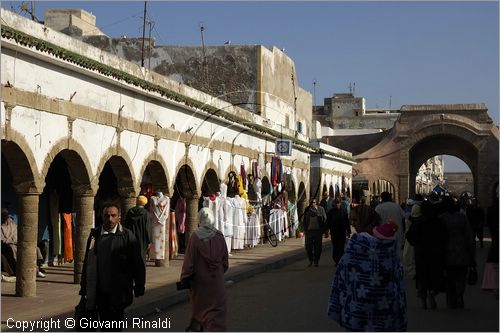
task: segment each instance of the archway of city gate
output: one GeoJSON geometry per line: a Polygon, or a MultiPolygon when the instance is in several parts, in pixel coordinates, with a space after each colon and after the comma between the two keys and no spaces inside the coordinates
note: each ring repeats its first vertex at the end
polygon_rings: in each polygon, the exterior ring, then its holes
{"type": "MultiPolygon", "coordinates": [[[[409,151],[409,196],[412,197],[416,194],[416,180],[419,168],[429,159],[437,155],[449,155],[457,157],[467,165],[471,171],[473,178],[477,180],[478,164],[477,166],[478,156],[478,152],[476,148],[472,143],[457,136],[451,135],[434,135],[425,138],[416,143],[409,151]]],[[[477,182],[474,181],[474,193],[477,193],[477,182]]]]}

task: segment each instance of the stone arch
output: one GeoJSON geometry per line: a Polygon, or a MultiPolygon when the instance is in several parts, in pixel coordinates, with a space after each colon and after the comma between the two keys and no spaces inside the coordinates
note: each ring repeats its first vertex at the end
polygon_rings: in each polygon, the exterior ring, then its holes
{"type": "Polygon", "coordinates": [[[137,196],[140,191],[140,188],[132,168],[128,167],[133,165],[131,160],[126,151],[121,147],[112,146],[103,155],[98,165],[98,171],[96,176],[99,178],[105,166],[108,161],[111,168],[117,179],[117,186],[121,196],[128,196],[132,197],[137,196]]]}
{"type": "Polygon", "coordinates": [[[204,172],[204,176],[202,181],[201,192],[203,196],[205,196],[211,194],[215,194],[220,191],[220,185],[216,170],[215,168],[209,168],[204,172]]]}
{"type": "Polygon", "coordinates": [[[288,196],[289,201],[290,201],[295,204],[297,203],[297,195],[295,183],[293,179],[291,180],[291,184],[287,184],[288,196]]]}
{"type": "Polygon", "coordinates": [[[297,194],[297,202],[307,202],[307,195],[305,183],[302,180],[299,185],[298,191],[297,194]]]}
{"type": "Polygon", "coordinates": [[[163,192],[167,196],[172,193],[172,185],[168,183],[170,178],[169,176],[165,161],[161,155],[153,152],[145,159],[140,172],[141,178],[147,171],[150,173],[154,191],[159,191],[163,192]]]}
{"type": "Polygon", "coordinates": [[[268,177],[266,176],[265,175],[262,179],[262,185],[261,192],[262,196],[266,195],[270,193],[271,193],[271,189],[272,187],[268,177]]]}
{"type": "Polygon", "coordinates": [[[328,191],[328,193],[330,197],[334,197],[335,195],[335,190],[333,186],[333,184],[330,184],[328,191]]]}
{"type": "Polygon", "coordinates": [[[408,156],[409,172],[409,196],[415,195],[416,180],[416,176],[420,167],[425,161],[434,156],[446,154],[455,156],[465,162],[470,169],[474,179],[474,192],[477,193],[477,189],[478,151],[476,146],[472,143],[460,137],[452,135],[435,135],[431,136],[428,136],[417,142],[410,148],[408,156]]]}
{"type": "MultiPolygon", "coordinates": [[[[209,171],[210,170],[214,171],[216,179],[218,180],[218,176],[217,172],[218,168],[216,164],[211,160],[207,160],[205,166],[202,171],[201,174],[202,178],[200,179],[199,180],[199,185],[200,183],[202,188],[203,187],[203,183],[207,176],[207,174],[209,171]]],[[[212,177],[212,173],[210,173],[210,177],[212,177]]]]}
{"type": "Polygon", "coordinates": [[[172,185],[176,186],[175,183],[176,182],[182,168],[189,167],[189,172],[191,172],[185,175],[187,176],[191,176],[195,179],[191,180],[190,180],[194,186],[194,188],[192,184],[191,187],[196,190],[196,195],[198,195],[198,188],[202,188],[199,182],[197,181],[201,178],[197,175],[197,170],[194,163],[193,162],[189,157],[183,157],[178,163],[175,169],[175,177],[174,184],[172,185]]]}
{"type": "Polygon", "coordinates": [[[197,198],[199,195],[196,179],[192,167],[188,164],[183,164],[178,170],[175,180],[174,187],[175,187],[174,192],[176,191],[185,198],[197,198]]]}
{"type": "Polygon", "coordinates": [[[93,195],[97,192],[98,181],[98,177],[92,177],[90,162],[84,149],[78,142],[70,138],[63,138],[54,144],[51,150],[47,154],[44,160],[41,175],[44,179],[47,175],[50,167],[57,156],[60,155],[67,165],[70,176],[72,188],[76,193],[90,193],[93,195]]]}
{"type": "Polygon", "coordinates": [[[37,171],[35,158],[25,139],[12,129],[10,130],[12,140],[6,140],[2,139],[1,144],[1,149],[2,155],[4,155],[12,176],[13,187],[17,193],[39,193],[43,190],[44,182],[37,171]]]}
{"type": "Polygon", "coordinates": [[[380,195],[382,192],[386,191],[392,194],[394,200],[395,191],[396,187],[393,182],[392,182],[388,179],[384,177],[374,178],[371,184],[371,188],[372,194],[376,195],[380,195]]]}
{"type": "Polygon", "coordinates": [[[327,181],[323,182],[323,184],[321,188],[321,192],[319,193],[320,197],[321,199],[322,197],[324,192],[325,194],[325,192],[328,193],[328,187],[326,183],[326,182],[327,181]]]}

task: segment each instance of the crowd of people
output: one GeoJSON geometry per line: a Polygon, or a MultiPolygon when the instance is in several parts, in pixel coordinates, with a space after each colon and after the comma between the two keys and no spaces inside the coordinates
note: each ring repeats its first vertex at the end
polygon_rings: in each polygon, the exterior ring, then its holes
{"type": "MultiPolygon", "coordinates": [[[[434,309],[438,307],[435,297],[438,293],[446,293],[446,307],[450,309],[465,308],[464,294],[467,284],[475,284],[477,279],[476,238],[479,242],[479,247],[483,248],[483,232],[485,221],[489,228],[492,242],[483,271],[482,290],[493,290],[498,299],[498,196],[485,215],[473,197],[457,198],[447,195],[439,196],[434,193],[426,197],[417,195],[400,206],[392,201],[390,193],[383,192],[379,203],[367,205],[364,199],[352,209],[349,219],[356,232],[348,242],[344,253],[336,267],[328,307],[328,317],[336,321],[348,331],[366,330],[371,331],[405,331],[407,324],[404,279],[405,275],[414,283],[423,309],[434,309]]],[[[341,221],[340,215],[331,209],[326,212],[327,216],[337,216],[336,221],[341,221]]],[[[345,231],[338,229],[337,234],[344,239],[349,236],[345,231]]],[[[336,231],[330,228],[331,233],[336,231]]]]}
{"type": "MultiPolygon", "coordinates": [[[[467,283],[472,284],[470,271],[477,270],[476,253],[476,237],[480,248],[484,247],[482,230],[486,224],[490,230],[491,243],[483,273],[482,289],[493,290],[498,299],[498,197],[485,215],[474,198],[457,199],[450,196],[416,196],[401,205],[394,203],[389,192],[382,192],[380,203],[374,207],[363,198],[359,204],[351,204],[346,196],[334,197],[325,193],[319,205],[314,198],[304,213],[302,227],[305,233],[305,247],[309,265],[319,266],[323,237],[332,237],[332,259],[336,267],[328,304],[328,317],[349,331],[404,331],[407,327],[405,275],[409,275],[407,281],[415,281],[415,287],[423,309],[434,309],[438,307],[435,297],[438,293],[446,293],[446,306],[451,309],[465,308],[464,293],[467,283]]],[[[122,223],[120,204],[103,203],[101,212],[102,224],[91,230],[87,243],[80,292],[86,309],[94,311],[97,318],[106,321],[120,321],[124,319],[124,309],[133,302],[133,298],[145,295],[146,263],[153,245],[151,214],[146,208],[147,198],[139,195],[136,205],[126,213],[122,223]]],[[[192,317],[188,330],[226,330],[226,298],[223,275],[228,269],[228,250],[224,236],[216,226],[216,218],[210,208],[201,208],[198,216],[199,226],[188,240],[178,289],[190,289],[192,317]]],[[[2,209],[2,280],[15,276],[17,245],[17,226],[6,209],[2,209]]],[[[39,247],[39,259],[43,258],[39,247]]]]}

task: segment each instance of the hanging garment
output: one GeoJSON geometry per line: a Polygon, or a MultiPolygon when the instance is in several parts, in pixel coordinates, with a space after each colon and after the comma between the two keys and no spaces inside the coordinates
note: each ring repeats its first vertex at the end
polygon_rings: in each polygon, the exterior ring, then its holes
{"type": "Polygon", "coordinates": [[[278,181],[279,183],[283,183],[284,181],[284,175],[283,164],[281,160],[279,160],[279,166],[278,173],[279,171],[278,177],[278,181]]]}
{"type": "Polygon", "coordinates": [[[225,202],[227,195],[227,186],[225,183],[221,183],[220,188],[220,192],[216,195],[219,199],[219,204],[218,219],[216,223],[216,225],[217,229],[221,231],[224,235],[224,229],[226,218],[225,206],[225,202]]]}
{"type": "Polygon", "coordinates": [[[299,222],[297,208],[296,204],[294,204],[289,201],[288,204],[288,213],[289,229],[289,233],[290,237],[291,237],[296,234],[296,231],[298,227],[299,222]]]}
{"type": "Polygon", "coordinates": [[[237,181],[237,176],[235,172],[233,171],[232,171],[228,173],[227,196],[228,197],[232,198],[239,193],[237,181]]]}
{"type": "Polygon", "coordinates": [[[186,199],[184,198],[179,198],[177,201],[175,209],[175,217],[177,224],[178,228],[177,230],[180,234],[184,234],[185,232],[186,209],[186,199]]]}
{"type": "Polygon", "coordinates": [[[272,209],[270,213],[270,221],[274,223],[275,229],[276,230],[274,230],[279,241],[282,241],[284,237],[288,237],[289,236],[287,212],[282,209],[272,209]]]}
{"type": "Polygon", "coordinates": [[[247,180],[247,174],[245,168],[244,162],[242,160],[240,167],[240,175],[242,179],[242,184],[244,190],[246,188],[247,180]]]}
{"type": "Polygon", "coordinates": [[[150,217],[152,224],[152,245],[149,252],[149,258],[155,260],[161,260],[165,259],[165,251],[166,229],[167,222],[169,217],[170,207],[170,199],[159,191],[158,196],[151,196],[150,213],[150,217]]]}
{"type": "Polygon", "coordinates": [[[271,172],[270,177],[271,175],[271,182],[272,186],[276,186],[277,182],[277,179],[275,178],[277,165],[276,164],[276,158],[274,157],[272,157],[271,164],[271,172]]]}
{"type": "Polygon", "coordinates": [[[220,227],[219,222],[219,216],[220,200],[221,199],[216,196],[212,196],[207,197],[203,197],[203,207],[209,208],[212,212],[215,220],[215,228],[220,231],[223,232],[218,228],[220,227]]]}
{"type": "Polygon", "coordinates": [[[255,207],[253,212],[249,215],[248,219],[248,223],[246,224],[245,239],[245,246],[248,246],[252,247],[256,246],[259,242],[260,234],[260,207],[255,207]]]}
{"type": "Polygon", "coordinates": [[[175,217],[175,212],[171,210],[170,214],[170,218],[169,239],[169,259],[175,258],[179,255],[178,254],[177,231],[175,217]]]}
{"type": "Polygon", "coordinates": [[[223,161],[221,157],[219,157],[218,162],[218,176],[219,180],[221,183],[224,182],[224,178],[223,167],[222,163],[223,161]]]}
{"type": "Polygon", "coordinates": [[[227,191],[228,187],[225,183],[221,183],[220,188],[220,193],[217,194],[220,200],[219,207],[217,227],[223,234],[226,242],[227,249],[229,254],[231,253],[232,231],[232,216],[232,212],[227,212],[231,209],[227,207],[229,201],[227,197],[227,191]]]}
{"type": "Polygon", "coordinates": [[[64,240],[64,258],[66,262],[70,262],[73,261],[73,252],[72,231],[72,214],[70,213],[63,213],[64,224],[63,228],[64,240]]]}
{"type": "Polygon", "coordinates": [[[232,198],[232,204],[234,208],[233,213],[234,218],[233,219],[233,226],[232,249],[244,249],[245,231],[245,226],[247,218],[246,210],[245,205],[245,200],[238,195],[232,198]]]}
{"type": "Polygon", "coordinates": [[[50,211],[50,217],[52,228],[52,244],[53,256],[57,256],[61,255],[61,224],[59,210],[59,197],[55,189],[50,195],[49,199],[50,211]]]}
{"type": "Polygon", "coordinates": [[[237,177],[237,182],[238,194],[240,195],[244,192],[243,181],[242,176],[240,175],[238,176],[237,177]]]}

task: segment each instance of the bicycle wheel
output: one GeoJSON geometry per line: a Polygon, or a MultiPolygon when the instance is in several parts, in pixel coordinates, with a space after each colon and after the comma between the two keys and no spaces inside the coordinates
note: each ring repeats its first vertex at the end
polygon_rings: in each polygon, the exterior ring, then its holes
{"type": "Polygon", "coordinates": [[[278,244],[278,240],[276,236],[276,235],[272,229],[272,228],[269,227],[267,231],[267,236],[269,243],[272,247],[276,247],[278,244]]]}

